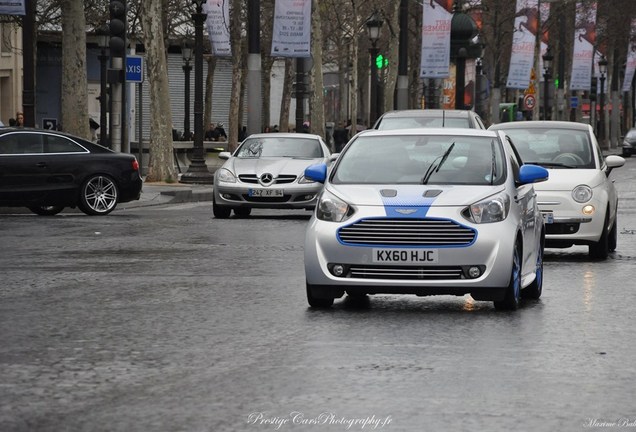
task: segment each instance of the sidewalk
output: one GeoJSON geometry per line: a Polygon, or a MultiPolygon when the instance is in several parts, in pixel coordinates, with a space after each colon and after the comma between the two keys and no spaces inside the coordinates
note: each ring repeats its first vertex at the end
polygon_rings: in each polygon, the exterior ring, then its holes
{"type": "Polygon", "coordinates": [[[176,203],[213,201],[213,186],[210,184],[194,184],[155,182],[144,182],[140,199],[139,200],[118,204],[117,209],[125,209],[176,203]]]}

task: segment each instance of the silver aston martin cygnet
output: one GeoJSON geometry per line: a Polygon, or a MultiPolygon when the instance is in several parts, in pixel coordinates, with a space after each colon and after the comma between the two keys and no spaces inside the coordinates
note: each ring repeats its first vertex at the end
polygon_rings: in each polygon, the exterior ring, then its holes
{"type": "Polygon", "coordinates": [[[328,307],[345,293],[354,297],[370,294],[461,295],[470,294],[476,300],[494,301],[496,309],[517,310],[521,297],[536,299],[542,294],[543,273],[544,221],[538,208],[533,183],[548,179],[548,170],[534,165],[523,165],[504,134],[500,132],[471,129],[434,128],[363,132],[354,137],[328,172],[325,162],[305,169],[305,178],[325,184],[307,229],[304,250],[307,298],[311,307],[328,307]]]}

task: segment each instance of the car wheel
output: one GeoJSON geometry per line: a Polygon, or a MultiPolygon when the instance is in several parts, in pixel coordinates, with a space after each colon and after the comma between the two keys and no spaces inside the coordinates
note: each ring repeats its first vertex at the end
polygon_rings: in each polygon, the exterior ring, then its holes
{"type": "Polygon", "coordinates": [[[608,257],[610,249],[608,227],[609,210],[607,210],[605,221],[602,232],[602,234],[598,242],[589,245],[589,254],[593,259],[604,260],[608,257]]]}
{"type": "Polygon", "coordinates": [[[106,215],[115,209],[118,201],[118,188],[114,181],[109,177],[105,175],[93,175],[85,181],[81,188],[78,206],[82,212],[88,215],[106,215]]]}
{"type": "Polygon", "coordinates": [[[611,230],[610,231],[608,239],[608,248],[609,252],[613,252],[616,250],[617,244],[617,216],[616,216],[611,230]]]}
{"type": "Polygon", "coordinates": [[[55,215],[61,212],[64,208],[63,206],[32,206],[34,207],[29,207],[29,210],[38,215],[45,216],[50,216],[55,215]]]}
{"type": "Polygon", "coordinates": [[[513,311],[518,309],[520,303],[521,293],[521,255],[519,242],[517,242],[514,247],[510,281],[506,289],[504,299],[501,301],[495,301],[494,304],[495,308],[499,310],[508,310],[513,311]]]}
{"type": "Polygon", "coordinates": [[[245,207],[240,207],[238,208],[234,208],[234,212],[236,216],[240,218],[244,218],[249,217],[249,216],[251,213],[251,208],[245,207]]]}
{"type": "Polygon", "coordinates": [[[535,280],[527,287],[521,291],[522,298],[532,299],[534,300],[539,299],[542,293],[543,277],[543,266],[544,268],[543,258],[544,248],[542,244],[538,253],[535,272],[536,273],[535,280]]]}
{"type": "Polygon", "coordinates": [[[333,305],[334,299],[333,297],[326,297],[326,298],[322,296],[319,288],[306,282],[306,290],[307,298],[309,305],[313,308],[327,308],[333,305]]]}
{"type": "Polygon", "coordinates": [[[232,210],[228,207],[224,207],[217,205],[215,201],[213,201],[213,213],[215,218],[224,219],[225,219],[229,218],[231,211],[232,210]]]}

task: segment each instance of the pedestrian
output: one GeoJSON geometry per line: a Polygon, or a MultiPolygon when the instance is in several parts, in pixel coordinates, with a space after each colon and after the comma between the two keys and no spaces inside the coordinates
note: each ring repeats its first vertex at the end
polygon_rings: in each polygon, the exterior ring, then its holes
{"type": "Polygon", "coordinates": [[[239,131],[238,137],[238,141],[240,142],[244,141],[247,136],[247,130],[246,126],[240,126],[239,131]]]}
{"type": "Polygon", "coordinates": [[[227,141],[227,136],[226,132],[224,128],[224,124],[221,122],[219,122],[216,127],[215,130],[218,135],[216,141],[227,141]]]}
{"type": "Polygon", "coordinates": [[[205,135],[205,140],[208,141],[217,141],[219,136],[216,127],[215,123],[210,123],[209,128],[206,130],[205,135]]]}
{"type": "Polygon", "coordinates": [[[10,118],[9,121],[9,125],[10,127],[14,127],[18,124],[17,123],[15,118],[10,118]]]}
{"type": "Polygon", "coordinates": [[[349,138],[349,134],[348,130],[344,127],[344,122],[340,121],[337,128],[333,131],[333,136],[335,147],[335,152],[339,153],[347,142],[349,138]]]}
{"type": "Polygon", "coordinates": [[[16,120],[15,118],[16,123],[16,127],[24,127],[24,116],[23,112],[18,111],[16,114],[16,120]]]}

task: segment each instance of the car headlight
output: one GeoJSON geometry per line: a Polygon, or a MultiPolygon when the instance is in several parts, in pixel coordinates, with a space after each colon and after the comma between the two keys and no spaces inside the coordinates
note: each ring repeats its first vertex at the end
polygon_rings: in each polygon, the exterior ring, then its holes
{"type": "Polygon", "coordinates": [[[315,182],[307,178],[303,175],[299,178],[298,183],[301,184],[306,184],[315,183],[315,182]]]}
{"type": "Polygon", "coordinates": [[[462,212],[462,215],[467,219],[475,223],[488,223],[499,222],[505,220],[509,212],[510,206],[510,197],[506,194],[500,194],[502,195],[495,196],[471,205],[462,212]]]}
{"type": "Polygon", "coordinates": [[[232,183],[236,183],[236,178],[231,171],[228,170],[222,167],[219,171],[218,179],[222,182],[232,183]]]}
{"type": "Polygon", "coordinates": [[[321,195],[316,206],[316,217],[320,220],[336,222],[341,222],[349,218],[354,212],[353,207],[348,205],[346,202],[325,191],[321,195]]]}
{"type": "Polygon", "coordinates": [[[593,194],[592,190],[589,186],[585,185],[579,185],[573,189],[572,193],[572,197],[575,201],[579,203],[583,203],[588,201],[592,198],[593,194]]]}

